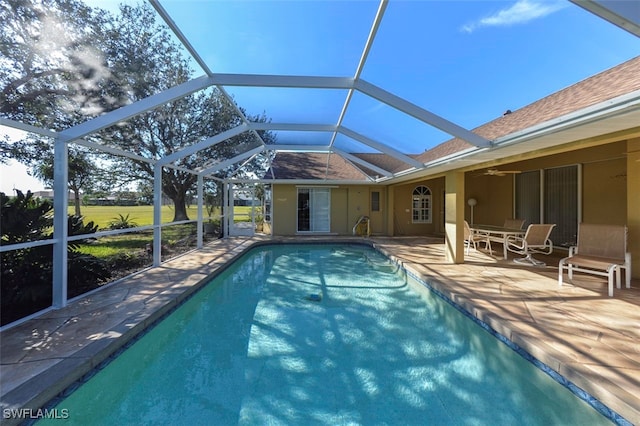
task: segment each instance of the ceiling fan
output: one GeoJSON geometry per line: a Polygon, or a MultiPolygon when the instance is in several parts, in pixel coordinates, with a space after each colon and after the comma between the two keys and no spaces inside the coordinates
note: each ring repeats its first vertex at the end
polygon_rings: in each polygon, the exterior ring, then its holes
{"type": "Polygon", "coordinates": [[[485,175],[494,176],[504,176],[508,174],[516,174],[521,173],[521,171],[513,170],[501,170],[488,168],[483,174],[485,175]]]}

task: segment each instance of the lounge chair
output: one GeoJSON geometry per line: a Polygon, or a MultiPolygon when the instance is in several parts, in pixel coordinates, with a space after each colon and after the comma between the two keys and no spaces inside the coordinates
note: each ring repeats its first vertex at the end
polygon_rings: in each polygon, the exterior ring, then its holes
{"type": "Polygon", "coordinates": [[[518,259],[514,259],[514,262],[524,264],[529,263],[535,266],[546,266],[545,262],[542,262],[533,258],[532,255],[538,253],[547,255],[552,253],[553,249],[553,244],[549,237],[552,230],[556,225],[554,224],[530,224],[528,227],[524,237],[512,236],[508,236],[506,242],[508,250],[519,254],[525,255],[525,257],[518,259]]]}
{"type": "Polygon", "coordinates": [[[567,269],[569,279],[573,279],[573,272],[575,271],[608,277],[608,296],[613,297],[613,276],[616,272],[616,287],[621,289],[621,269],[625,269],[626,288],[630,288],[631,270],[631,255],[627,251],[627,227],[620,225],[605,225],[581,223],[578,229],[577,246],[570,247],[569,256],[559,260],[559,286],[563,285],[563,271],[567,269]]]}

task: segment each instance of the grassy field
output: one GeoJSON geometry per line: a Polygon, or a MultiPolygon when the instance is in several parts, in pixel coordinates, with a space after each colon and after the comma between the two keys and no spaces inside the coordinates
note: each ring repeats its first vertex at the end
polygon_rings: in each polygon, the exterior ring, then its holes
{"type": "MultiPolygon", "coordinates": [[[[129,215],[129,221],[134,222],[138,226],[153,225],[153,206],[82,206],[81,211],[85,223],[92,221],[99,226],[100,229],[107,228],[112,221],[119,219],[119,215],[125,216],[129,215]]],[[[163,206],[161,216],[162,223],[168,223],[172,221],[174,216],[174,210],[173,206],[163,206]]],[[[187,207],[187,214],[190,220],[197,220],[197,206],[187,207]]],[[[235,207],[236,214],[245,214],[248,216],[251,207],[235,207]]],[[[73,206],[68,208],[69,214],[74,214],[73,206]]],[[[205,216],[207,211],[204,211],[205,216]]]]}
{"type": "MultiPolygon", "coordinates": [[[[153,206],[82,206],[81,211],[85,223],[92,221],[99,226],[100,229],[107,228],[111,222],[118,219],[120,215],[125,216],[129,215],[129,220],[136,223],[138,226],[153,225],[153,206]]],[[[174,211],[173,206],[162,206],[162,223],[166,223],[171,222],[174,216],[174,211]]],[[[187,208],[187,213],[190,219],[196,220],[197,216],[197,206],[192,206],[187,208]]],[[[68,209],[69,214],[74,214],[74,210],[72,206],[68,209]]]]}
{"type": "MultiPolygon", "coordinates": [[[[153,206],[82,206],[81,210],[85,224],[92,220],[101,229],[108,229],[111,222],[120,220],[120,215],[128,217],[129,225],[144,226],[153,224],[153,206]]],[[[152,242],[153,236],[152,230],[142,232],[129,233],[99,238],[91,244],[82,246],[80,251],[86,254],[90,254],[100,258],[107,258],[143,250],[152,242]]],[[[196,232],[195,224],[181,224],[162,228],[162,237],[163,245],[172,246],[195,236],[196,232]]],[[[162,223],[168,223],[172,221],[174,216],[173,206],[162,206],[162,223]]],[[[187,214],[191,220],[195,220],[197,216],[197,206],[187,207],[187,214]]],[[[248,221],[251,207],[235,207],[236,214],[245,214],[248,221]]],[[[74,209],[70,206],[68,214],[74,214],[74,209]]]]}

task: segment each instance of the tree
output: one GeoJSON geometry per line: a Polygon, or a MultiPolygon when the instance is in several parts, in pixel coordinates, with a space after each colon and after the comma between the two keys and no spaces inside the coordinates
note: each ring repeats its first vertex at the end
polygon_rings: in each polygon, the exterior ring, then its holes
{"type": "MultiPolygon", "coordinates": [[[[64,129],[122,105],[126,100],[121,86],[108,68],[101,51],[104,44],[104,31],[111,18],[109,14],[97,11],[76,0],[8,0],[0,4],[0,116],[48,129],[64,129]]],[[[50,184],[53,178],[53,148],[51,139],[30,133],[26,139],[12,143],[7,140],[0,142],[0,161],[6,162],[9,157],[33,167],[31,174],[50,184]]],[[[94,163],[87,152],[77,149],[70,149],[69,166],[69,189],[75,193],[76,215],[80,214],[79,192],[89,181],[88,177],[95,171],[94,163]]]]}
{"type": "MultiPolygon", "coordinates": [[[[149,158],[158,159],[177,152],[204,139],[218,134],[242,124],[244,111],[227,98],[215,87],[164,105],[154,110],[101,132],[102,138],[124,150],[149,158]]],[[[188,81],[193,76],[193,71],[179,46],[174,43],[165,27],[157,24],[154,11],[148,6],[133,7],[121,5],[121,14],[114,29],[117,33],[108,39],[113,43],[108,58],[129,58],[127,62],[116,61],[111,65],[131,86],[132,102],[188,81]]],[[[246,132],[231,139],[182,158],[174,163],[182,169],[195,170],[235,156],[261,143],[252,132],[246,132]]],[[[186,198],[189,191],[194,189],[197,178],[195,174],[167,166],[162,173],[162,192],[174,202],[174,221],[189,219],[186,212],[186,198]]],[[[149,163],[125,158],[117,162],[113,175],[121,176],[127,181],[152,180],[154,175],[153,166],[149,163]]],[[[267,120],[264,115],[250,118],[259,121],[267,120]]],[[[272,140],[272,135],[267,132],[262,132],[263,137],[272,140]]]]}
{"type": "MultiPolygon", "coordinates": [[[[64,129],[122,105],[138,101],[187,81],[194,75],[189,60],[166,26],[156,22],[156,12],[148,5],[133,6],[121,5],[119,15],[113,16],[103,11],[92,9],[75,0],[10,0],[0,7],[0,22],[3,59],[0,65],[1,114],[20,121],[53,129],[64,129]]],[[[243,123],[245,112],[214,87],[170,103],[90,136],[93,141],[157,160],[243,123]]],[[[198,169],[235,156],[261,143],[252,132],[246,132],[229,140],[176,161],[174,165],[182,169],[166,167],[162,176],[162,191],[174,202],[174,221],[188,219],[186,212],[186,195],[195,185],[196,175],[183,171],[198,169]]],[[[145,161],[110,157],[113,164],[112,176],[118,176],[121,185],[153,180],[153,167],[145,161]]],[[[40,155],[46,145],[51,150],[51,142],[41,137],[15,144],[20,160],[34,166],[36,175],[45,176],[52,168],[40,155]]],[[[87,181],[76,179],[96,171],[79,169],[69,173],[71,190],[87,181]]],[[[70,165],[90,165],[92,159],[80,156],[69,160],[70,165]]],[[[264,161],[256,160],[252,167],[263,165],[264,161]]],[[[249,117],[259,121],[267,119],[263,116],[249,117]]],[[[273,137],[267,132],[260,132],[268,139],[273,137]]],[[[0,154],[8,151],[0,144],[0,154]]]]}
{"type": "Polygon", "coordinates": [[[5,0],[0,5],[0,114],[18,121],[51,129],[63,129],[71,125],[122,104],[124,92],[118,89],[122,87],[108,68],[101,52],[104,38],[103,32],[112,16],[102,10],[95,10],[76,0],[5,0]]]}
{"type": "MultiPolygon", "coordinates": [[[[73,193],[75,216],[81,216],[81,200],[80,193],[81,189],[87,189],[95,176],[97,169],[94,164],[89,158],[88,154],[79,150],[69,150],[68,169],[68,187],[73,193]]],[[[37,163],[34,175],[51,187],[53,184],[54,177],[53,154],[41,160],[39,165],[37,163]]]]}

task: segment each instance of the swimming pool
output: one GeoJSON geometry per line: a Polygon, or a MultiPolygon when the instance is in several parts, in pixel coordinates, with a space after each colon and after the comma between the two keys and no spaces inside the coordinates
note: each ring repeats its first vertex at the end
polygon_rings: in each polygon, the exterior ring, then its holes
{"type": "Polygon", "coordinates": [[[252,249],[165,319],[56,405],[68,411],[70,424],[356,424],[609,424],[607,419],[431,291],[417,291],[421,286],[383,255],[367,246],[321,245],[271,245],[252,249]]]}

